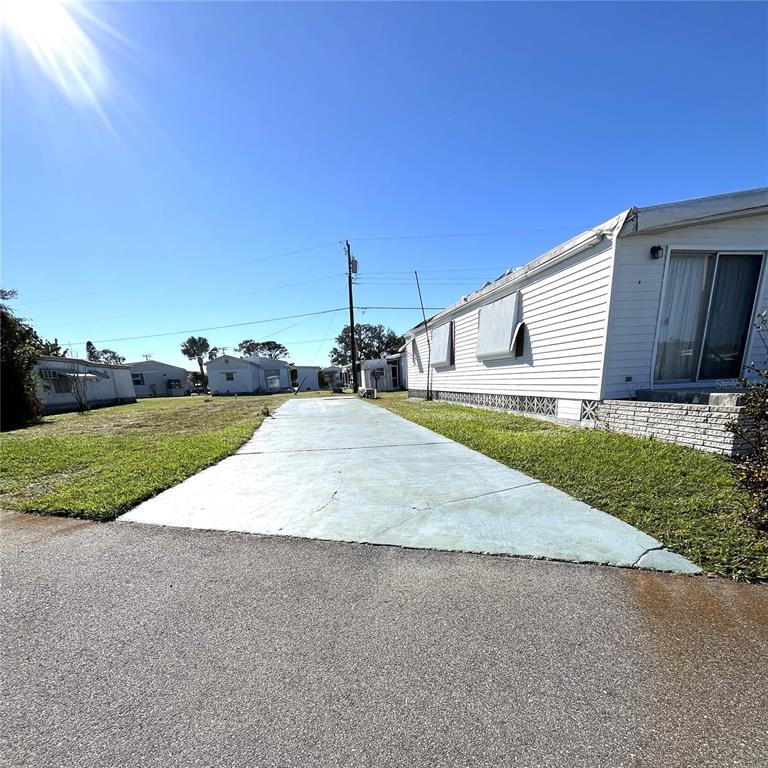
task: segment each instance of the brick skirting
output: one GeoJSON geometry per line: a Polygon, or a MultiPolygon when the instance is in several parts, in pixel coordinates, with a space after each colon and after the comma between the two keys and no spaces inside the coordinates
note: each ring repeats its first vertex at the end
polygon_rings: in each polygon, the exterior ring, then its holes
{"type": "MultiPolygon", "coordinates": [[[[602,401],[582,400],[580,425],[685,445],[704,451],[733,456],[744,452],[747,447],[726,428],[731,421],[742,421],[743,406],[705,405],[687,403],[622,400],[608,400],[602,401]]],[[[557,412],[557,398],[511,395],[433,391],[433,400],[526,414],[553,420],[557,412]]],[[[408,389],[410,398],[426,399],[426,390],[408,389]]]]}
{"type": "Polygon", "coordinates": [[[743,406],[714,406],[685,403],[620,400],[605,400],[597,405],[594,427],[691,446],[700,450],[733,456],[744,451],[746,447],[725,427],[729,422],[742,420],[743,406]]]}

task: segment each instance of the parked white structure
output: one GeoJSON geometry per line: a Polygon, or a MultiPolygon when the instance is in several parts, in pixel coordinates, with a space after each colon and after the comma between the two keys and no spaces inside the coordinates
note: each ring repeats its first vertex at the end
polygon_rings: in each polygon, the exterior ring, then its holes
{"type": "Polygon", "coordinates": [[[428,320],[431,350],[423,323],[407,332],[408,384],[411,395],[425,397],[428,387],[436,399],[543,414],[574,420],[593,420],[600,401],[627,398],[684,390],[712,391],[736,386],[747,362],[765,363],[765,349],[751,324],[758,311],[768,307],[768,282],[765,265],[768,248],[768,187],[741,192],[628,210],[490,282],[428,320]]]}
{"type": "Polygon", "coordinates": [[[90,408],[94,408],[136,402],[136,397],[131,378],[130,368],[125,365],[110,365],[73,358],[43,356],[37,364],[37,393],[43,402],[43,412],[47,414],[79,410],[78,395],[90,408]]]}
{"type": "Polygon", "coordinates": [[[178,396],[183,396],[191,392],[192,387],[188,379],[188,372],[184,368],[152,360],[128,363],[130,370],[135,391],[137,397],[178,396]]]}
{"type": "Polygon", "coordinates": [[[223,355],[206,363],[209,391],[214,395],[275,393],[290,390],[289,364],[285,361],[256,356],[243,358],[230,355],[223,355]]]}
{"type": "Polygon", "coordinates": [[[407,365],[405,353],[396,353],[381,359],[364,361],[361,364],[361,378],[360,385],[365,388],[375,389],[379,391],[397,391],[407,388],[407,365]]]}
{"type": "Polygon", "coordinates": [[[310,391],[318,391],[321,389],[320,382],[320,366],[291,366],[290,370],[291,386],[299,392],[310,391]]]}

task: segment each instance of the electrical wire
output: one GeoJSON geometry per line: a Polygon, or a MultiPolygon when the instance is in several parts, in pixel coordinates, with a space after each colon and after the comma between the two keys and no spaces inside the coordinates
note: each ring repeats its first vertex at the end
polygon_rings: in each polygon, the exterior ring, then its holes
{"type": "MultiPolygon", "coordinates": [[[[214,326],[135,336],[104,339],[92,339],[92,343],[105,343],[138,340],[196,333],[240,327],[289,319],[312,317],[339,312],[343,308],[336,308],[306,313],[235,323],[214,326]]],[[[420,309],[418,307],[386,306],[355,306],[354,308],[362,311],[371,310],[412,310],[420,309]]],[[[86,344],[86,340],[76,342],[69,342],[70,345],[86,344]]],[[[431,310],[440,310],[444,307],[427,307],[431,310]]]]}

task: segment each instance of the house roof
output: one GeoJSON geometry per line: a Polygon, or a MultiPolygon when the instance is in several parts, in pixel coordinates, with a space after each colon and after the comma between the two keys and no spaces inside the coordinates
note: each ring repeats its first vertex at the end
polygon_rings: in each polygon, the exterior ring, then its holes
{"type": "Polygon", "coordinates": [[[449,306],[408,330],[405,335],[412,336],[426,325],[445,318],[460,309],[485,301],[495,294],[504,295],[504,289],[522,282],[525,278],[550,266],[564,258],[571,256],[598,244],[607,237],[622,237],[658,231],[674,227],[690,226],[720,219],[746,216],[768,212],[768,186],[748,190],[651,206],[630,208],[600,224],[573,237],[522,266],[509,270],[494,280],[486,282],[480,289],[464,296],[457,302],[449,306]]]}
{"type": "Polygon", "coordinates": [[[226,365],[241,363],[247,364],[258,368],[262,367],[259,364],[251,359],[232,355],[222,355],[207,361],[203,365],[208,366],[214,364],[223,363],[226,365]]]}
{"type": "Polygon", "coordinates": [[[127,364],[110,364],[99,362],[93,362],[85,359],[68,357],[54,356],[41,356],[38,361],[38,365],[44,361],[49,364],[56,363],[66,365],[72,363],[78,363],[86,366],[110,369],[128,369],[131,367],[127,364]]]}
{"type": "Polygon", "coordinates": [[[140,361],[125,364],[133,369],[152,370],[156,368],[169,368],[177,370],[186,370],[183,366],[168,364],[159,361],[151,360],[146,361],[140,361]]]}

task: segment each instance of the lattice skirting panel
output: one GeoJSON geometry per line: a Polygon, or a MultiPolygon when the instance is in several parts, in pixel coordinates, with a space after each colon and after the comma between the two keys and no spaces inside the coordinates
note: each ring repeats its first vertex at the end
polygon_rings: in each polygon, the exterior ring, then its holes
{"type": "MultiPolygon", "coordinates": [[[[433,391],[433,399],[446,402],[525,413],[540,414],[555,417],[557,408],[557,398],[547,397],[512,395],[477,393],[468,393],[433,391]]],[[[426,390],[409,389],[409,397],[421,399],[426,399],[426,390]]]]}

